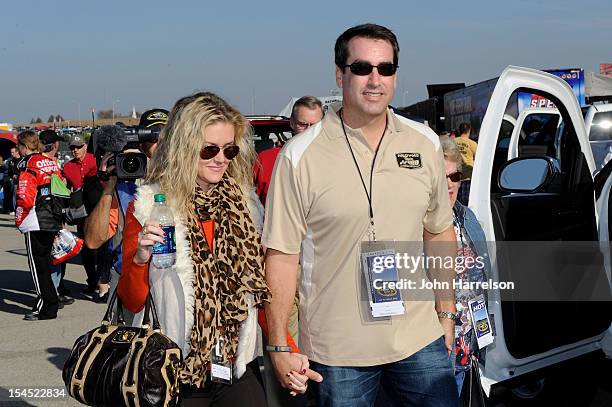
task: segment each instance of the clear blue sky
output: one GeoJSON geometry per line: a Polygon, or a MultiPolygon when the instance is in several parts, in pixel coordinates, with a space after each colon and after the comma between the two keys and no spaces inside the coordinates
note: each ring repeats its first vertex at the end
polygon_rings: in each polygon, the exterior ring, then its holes
{"type": "Polygon", "coordinates": [[[77,118],[79,105],[82,119],[90,117],[89,108],[110,109],[116,99],[119,112],[128,113],[134,105],[140,111],[157,106],[170,108],[176,99],[197,90],[211,90],[226,98],[247,114],[251,113],[253,95],[255,114],[277,114],[292,97],[306,94],[327,95],[334,88],[333,44],[338,35],[348,27],[365,22],[374,22],[391,28],[398,37],[401,48],[395,104],[411,103],[425,98],[427,83],[460,82],[472,83],[498,76],[504,67],[511,64],[545,69],[578,67],[597,72],[601,62],[612,62],[612,4],[609,0],[492,2],[488,1],[309,1],[162,1],[11,1],[3,1],[0,29],[0,121],[21,122],[39,116],[45,121],[50,114],[60,114],[67,118],[77,118]]]}

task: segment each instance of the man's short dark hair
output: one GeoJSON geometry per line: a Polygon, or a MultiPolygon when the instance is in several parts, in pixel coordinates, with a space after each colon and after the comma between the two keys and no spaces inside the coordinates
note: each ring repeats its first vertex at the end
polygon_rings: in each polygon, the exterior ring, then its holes
{"type": "Polygon", "coordinates": [[[367,23],[350,28],[340,35],[336,41],[334,51],[335,49],[335,63],[340,69],[344,69],[348,58],[348,44],[351,39],[357,37],[387,41],[393,47],[393,62],[396,66],[398,63],[399,47],[397,39],[394,33],[387,28],[376,24],[367,23]]]}
{"type": "Polygon", "coordinates": [[[295,101],[292,110],[291,117],[294,117],[298,108],[301,106],[313,110],[319,108],[323,113],[323,106],[321,101],[317,98],[313,96],[304,96],[295,101]]]}
{"type": "Polygon", "coordinates": [[[471,127],[470,123],[464,122],[459,125],[458,131],[460,135],[468,132],[471,131],[471,127]]]}

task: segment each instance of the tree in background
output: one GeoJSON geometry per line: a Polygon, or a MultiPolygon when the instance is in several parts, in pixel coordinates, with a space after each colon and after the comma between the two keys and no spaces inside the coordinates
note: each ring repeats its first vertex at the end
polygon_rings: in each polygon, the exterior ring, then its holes
{"type": "Polygon", "coordinates": [[[54,121],[55,120],[55,116],[54,115],[50,115],[47,121],[49,123],[54,121]]]}
{"type": "Polygon", "coordinates": [[[42,123],[42,119],[40,117],[37,117],[36,121],[35,119],[35,123],[42,123]]]}
{"type": "Polygon", "coordinates": [[[35,123],[35,119],[33,117],[30,122],[30,124],[34,124],[35,123]]]}
{"type": "Polygon", "coordinates": [[[97,112],[98,119],[110,119],[113,117],[113,113],[112,109],[108,109],[110,110],[101,110],[97,112]]]}
{"type": "Polygon", "coordinates": [[[61,121],[65,121],[65,120],[62,115],[57,114],[55,117],[55,120],[61,122],[61,121]]]}

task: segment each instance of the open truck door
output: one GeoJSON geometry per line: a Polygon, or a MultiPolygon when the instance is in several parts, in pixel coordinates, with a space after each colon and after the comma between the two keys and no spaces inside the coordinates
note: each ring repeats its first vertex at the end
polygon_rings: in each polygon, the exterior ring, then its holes
{"type": "MultiPolygon", "coordinates": [[[[561,78],[536,70],[511,66],[505,69],[497,82],[481,126],[469,200],[469,205],[480,221],[488,241],[495,243],[491,249],[492,279],[499,281],[511,281],[520,270],[512,269],[513,259],[504,258],[500,245],[525,242],[535,245],[553,242],[551,247],[565,250],[564,243],[578,241],[608,249],[609,234],[601,232],[599,211],[608,211],[608,204],[596,201],[593,175],[595,166],[580,107],[571,88],[561,78]],[[543,142],[521,143],[521,130],[527,116],[519,117],[509,141],[502,122],[511,99],[519,92],[536,94],[552,101],[557,110],[543,113],[549,115],[547,122],[554,140],[542,135],[543,142]]],[[[513,296],[490,289],[488,305],[496,330],[495,342],[487,347],[486,356],[480,365],[485,386],[512,379],[599,349],[601,340],[612,321],[610,302],[582,301],[561,301],[515,300],[513,296]]],[[[580,270],[567,270],[567,252],[548,253],[547,260],[559,267],[559,275],[542,279],[536,272],[533,276],[535,287],[560,292],[575,280],[578,285],[581,281],[580,270]],[[546,286],[537,287],[543,280],[546,286]]],[[[603,250],[588,260],[590,267],[603,270],[610,265],[609,250],[603,250]]],[[[610,278],[603,285],[604,292],[610,294],[610,278]]],[[[535,134],[531,140],[538,141],[540,134],[535,134]]]]}

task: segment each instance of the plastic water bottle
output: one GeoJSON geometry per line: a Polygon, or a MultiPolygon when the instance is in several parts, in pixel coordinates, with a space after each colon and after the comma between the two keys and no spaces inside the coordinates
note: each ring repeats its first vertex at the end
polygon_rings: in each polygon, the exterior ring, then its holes
{"type": "Polygon", "coordinates": [[[176,256],[176,250],[175,227],[174,218],[171,210],[166,204],[166,198],[164,194],[160,193],[154,195],[154,208],[152,212],[152,218],[158,221],[165,234],[164,239],[164,243],[155,243],[152,250],[152,261],[154,266],[161,269],[168,268],[175,264],[176,256]]]}

